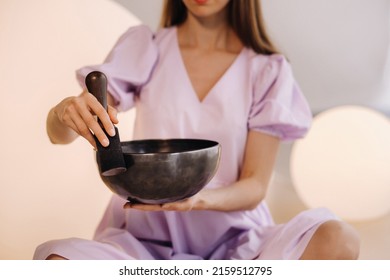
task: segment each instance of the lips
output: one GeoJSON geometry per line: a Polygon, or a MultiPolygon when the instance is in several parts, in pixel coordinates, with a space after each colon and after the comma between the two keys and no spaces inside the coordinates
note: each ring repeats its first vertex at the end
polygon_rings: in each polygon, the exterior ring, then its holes
{"type": "Polygon", "coordinates": [[[202,5],[206,4],[207,0],[195,0],[196,3],[200,5],[202,5]]]}

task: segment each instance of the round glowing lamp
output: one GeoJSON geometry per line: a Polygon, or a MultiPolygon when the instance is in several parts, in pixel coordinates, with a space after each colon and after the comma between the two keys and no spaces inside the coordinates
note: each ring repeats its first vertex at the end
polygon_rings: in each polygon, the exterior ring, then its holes
{"type": "Polygon", "coordinates": [[[359,221],[377,218],[390,212],[390,120],[384,115],[374,110],[358,106],[340,106],[325,111],[319,114],[314,118],[312,126],[306,137],[294,143],[291,154],[290,165],[291,179],[298,195],[306,206],[310,208],[321,207],[327,207],[340,217],[350,221],[359,221]]]}

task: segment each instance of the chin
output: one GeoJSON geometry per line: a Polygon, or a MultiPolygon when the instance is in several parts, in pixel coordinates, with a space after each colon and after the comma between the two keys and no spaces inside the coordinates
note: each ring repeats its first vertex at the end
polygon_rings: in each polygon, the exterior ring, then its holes
{"type": "Polygon", "coordinates": [[[229,2],[229,0],[183,0],[184,5],[185,5],[190,13],[197,17],[207,17],[216,15],[222,12],[226,7],[229,2]]]}

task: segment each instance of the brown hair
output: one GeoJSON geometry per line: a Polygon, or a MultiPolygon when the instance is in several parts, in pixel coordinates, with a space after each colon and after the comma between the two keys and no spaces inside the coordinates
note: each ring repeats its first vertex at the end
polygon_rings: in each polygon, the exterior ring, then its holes
{"type": "MultiPolygon", "coordinates": [[[[278,52],[271,41],[266,31],[259,0],[230,0],[228,7],[228,21],[235,32],[245,46],[253,49],[256,53],[265,54],[273,54],[278,52]]],[[[168,27],[176,25],[179,25],[185,21],[187,17],[187,10],[185,6],[182,2],[182,0],[165,0],[160,26],[164,27],[168,27]]]]}

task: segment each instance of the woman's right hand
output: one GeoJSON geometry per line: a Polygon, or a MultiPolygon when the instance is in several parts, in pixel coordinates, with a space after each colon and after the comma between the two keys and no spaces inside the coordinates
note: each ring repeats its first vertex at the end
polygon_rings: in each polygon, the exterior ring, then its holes
{"type": "Polygon", "coordinates": [[[115,136],[115,131],[113,123],[117,124],[118,122],[116,109],[108,104],[108,111],[106,111],[96,98],[91,94],[84,90],[80,95],[66,98],[54,107],[48,117],[48,134],[53,143],[68,143],[74,140],[79,135],[83,136],[96,150],[96,145],[93,133],[104,147],[109,145],[109,141],[97,120],[98,117],[109,136],[115,136]],[[62,131],[58,131],[58,123],[62,127],[62,131]],[[50,118],[54,118],[57,120],[50,120],[50,118]],[[55,124],[57,127],[53,127],[55,124]]]}

